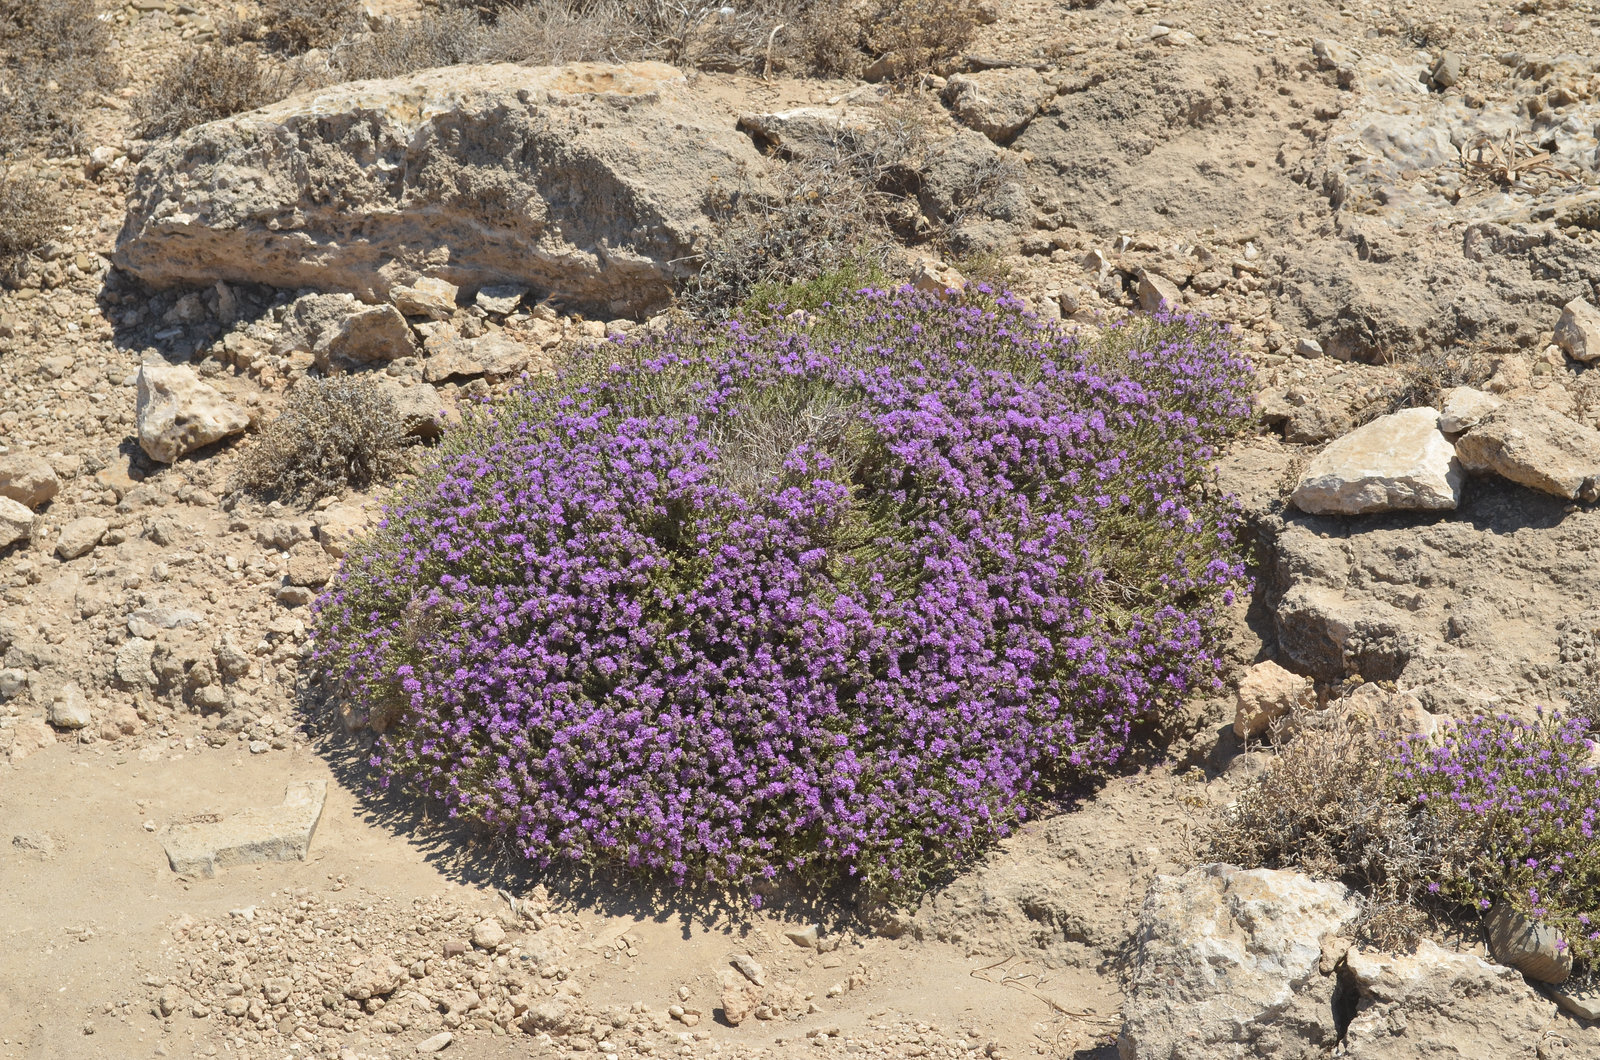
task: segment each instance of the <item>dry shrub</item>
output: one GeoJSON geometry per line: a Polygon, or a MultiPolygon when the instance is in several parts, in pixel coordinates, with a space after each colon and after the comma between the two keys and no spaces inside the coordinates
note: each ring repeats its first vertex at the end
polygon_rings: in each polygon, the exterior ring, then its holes
{"type": "Polygon", "coordinates": [[[22,258],[46,242],[61,219],[61,210],[56,198],[36,182],[20,178],[0,176],[0,277],[9,276],[22,258]]]}
{"type": "Polygon", "coordinates": [[[976,27],[974,12],[976,5],[967,0],[880,0],[864,20],[864,42],[868,50],[885,62],[889,77],[901,77],[926,71],[942,72],[948,68],[948,63],[970,44],[976,27]]]}
{"type": "Polygon", "coordinates": [[[266,0],[258,21],[262,31],[260,38],[269,48],[297,56],[312,49],[331,47],[366,29],[366,19],[362,6],[355,0],[266,0]]]}
{"type": "Polygon", "coordinates": [[[1246,786],[1234,804],[1201,836],[1200,855],[1207,860],[1224,861],[1248,867],[1295,868],[1317,877],[1341,881],[1367,898],[1364,913],[1356,928],[1361,935],[1385,947],[1410,947],[1428,922],[1428,881],[1438,878],[1444,867],[1463,863],[1468,852],[1458,849],[1461,837],[1441,829],[1431,815],[1410,813],[1404,803],[1394,797],[1390,782],[1394,741],[1391,737],[1334,717],[1327,718],[1323,727],[1303,730],[1289,740],[1278,730],[1272,740],[1276,756],[1271,768],[1246,786]]]}
{"type": "Polygon", "coordinates": [[[296,79],[286,68],[261,54],[253,45],[203,45],[177,58],[134,105],[135,135],[143,139],[170,138],[196,125],[271,104],[288,96],[296,87],[296,79]]]}
{"type": "Polygon", "coordinates": [[[81,118],[86,96],[113,83],[115,71],[104,54],[110,37],[107,26],[96,17],[93,0],[0,0],[0,160],[27,147],[41,147],[56,153],[80,152],[84,147],[81,118]]]}
{"type": "Polygon", "coordinates": [[[236,475],[235,487],[257,495],[311,503],[349,488],[363,489],[392,477],[403,467],[403,427],[392,397],[371,380],[355,375],[328,379],[304,377],[290,393],[281,414],[264,429],[245,456],[236,475]]]}

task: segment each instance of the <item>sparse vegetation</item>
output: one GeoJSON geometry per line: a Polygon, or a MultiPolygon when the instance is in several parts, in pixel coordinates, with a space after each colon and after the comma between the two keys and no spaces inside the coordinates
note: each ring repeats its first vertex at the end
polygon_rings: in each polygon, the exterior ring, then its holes
{"type": "Polygon", "coordinates": [[[10,275],[22,258],[44,244],[59,221],[60,209],[56,198],[34,181],[19,177],[0,176],[0,279],[10,275]]]}
{"type": "Polygon", "coordinates": [[[403,466],[402,426],[392,399],[372,380],[357,376],[343,376],[330,379],[304,377],[290,393],[281,414],[265,427],[244,456],[234,486],[259,496],[310,503],[349,489],[364,489],[393,477],[403,466]]]}
{"type": "Polygon", "coordinates": [[[59,155],[83,150],[81,115],[89,95],[110,86],[115,72],[104,54],[110,37],[105,24],[96,17],[93,0],[0,0],[0,163],[23,149],[37,147],[59,155]]]}
{"type": "Polygon", "coordinates": [[[295,87],[295,78],[287,68],[263,54],[252,44],[209,44],[195,48],[172,63],[133,107],[135,135],[146,139],[172,137],[193,126],[270,104],[286,97],[295,87]]]}
{"type": "Polygon", "coordinates": [[[1386,948],[1412,943],[1431,918],[1462,922],[1501,901],[1534,920],[1556,926],[1579,962],[1593,962],[1600,953],[1600,853],[1594,838],[1600,819],[1600,777],[1590,759],[1596,732],[1585,719],[1549,714],[1529,723],[1505,715],[1481,716],[1449,724],[1434,741],[1336,725],[1304,730],[1278,745],[1273,767],[1250,785],[1204,839],[1200,856],[1249,866],[1292,867],[1349,884],[1369,901],[1361,929],[1386,948]]]}

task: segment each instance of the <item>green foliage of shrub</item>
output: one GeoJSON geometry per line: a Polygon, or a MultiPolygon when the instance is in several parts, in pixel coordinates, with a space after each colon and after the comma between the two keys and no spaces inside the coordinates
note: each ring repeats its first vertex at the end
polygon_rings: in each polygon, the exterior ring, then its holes
{"type": "Polygon", "coordinates": [[[363,489],[391,478],[403,468],[403,427],[393,399],[373,381],[356,375],[327,379],[305,377],[291,390],[281,414],[266,426],[246,452],[235,475],[235,487],[260,496],[308,503],[352,489],[363,489]]]}

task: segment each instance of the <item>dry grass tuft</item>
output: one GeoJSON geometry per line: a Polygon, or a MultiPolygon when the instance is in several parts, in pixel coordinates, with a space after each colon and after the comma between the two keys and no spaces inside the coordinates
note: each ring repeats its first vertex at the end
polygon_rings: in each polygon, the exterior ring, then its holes
{"type": "Polygon", "coordinates": [[[273,103],[286,97],[296,87],[296,80],[285,67],[261,54],[253,44],[220,45],[200,45],[173,62],[133,106],[135,135],[145,139],[170,138],[194,126],[273,103]]]}
{"type": "Polygon", "coordinates": [[[42,148],[57,155],[79,152],[87,146],[83,138],[82,115],[87,98],[112,84],[116,73],[104,54],[110,37],[107,26],[96,17],[93,0],[0,0],[0,161],[27,148],[42,148]]]}

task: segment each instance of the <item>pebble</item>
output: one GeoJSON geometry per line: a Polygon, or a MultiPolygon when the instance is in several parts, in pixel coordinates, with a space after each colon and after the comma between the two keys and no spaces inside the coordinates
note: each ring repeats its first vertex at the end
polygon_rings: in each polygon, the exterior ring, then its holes
{"type": "Polygon", "coordinates": [[[426,1054],[440,1052],[452,1043],[454,1039],[452,1032],[445,1031],[425,1039],[415,1046],[415,1051],[420,1054],[426,1054]]]}

